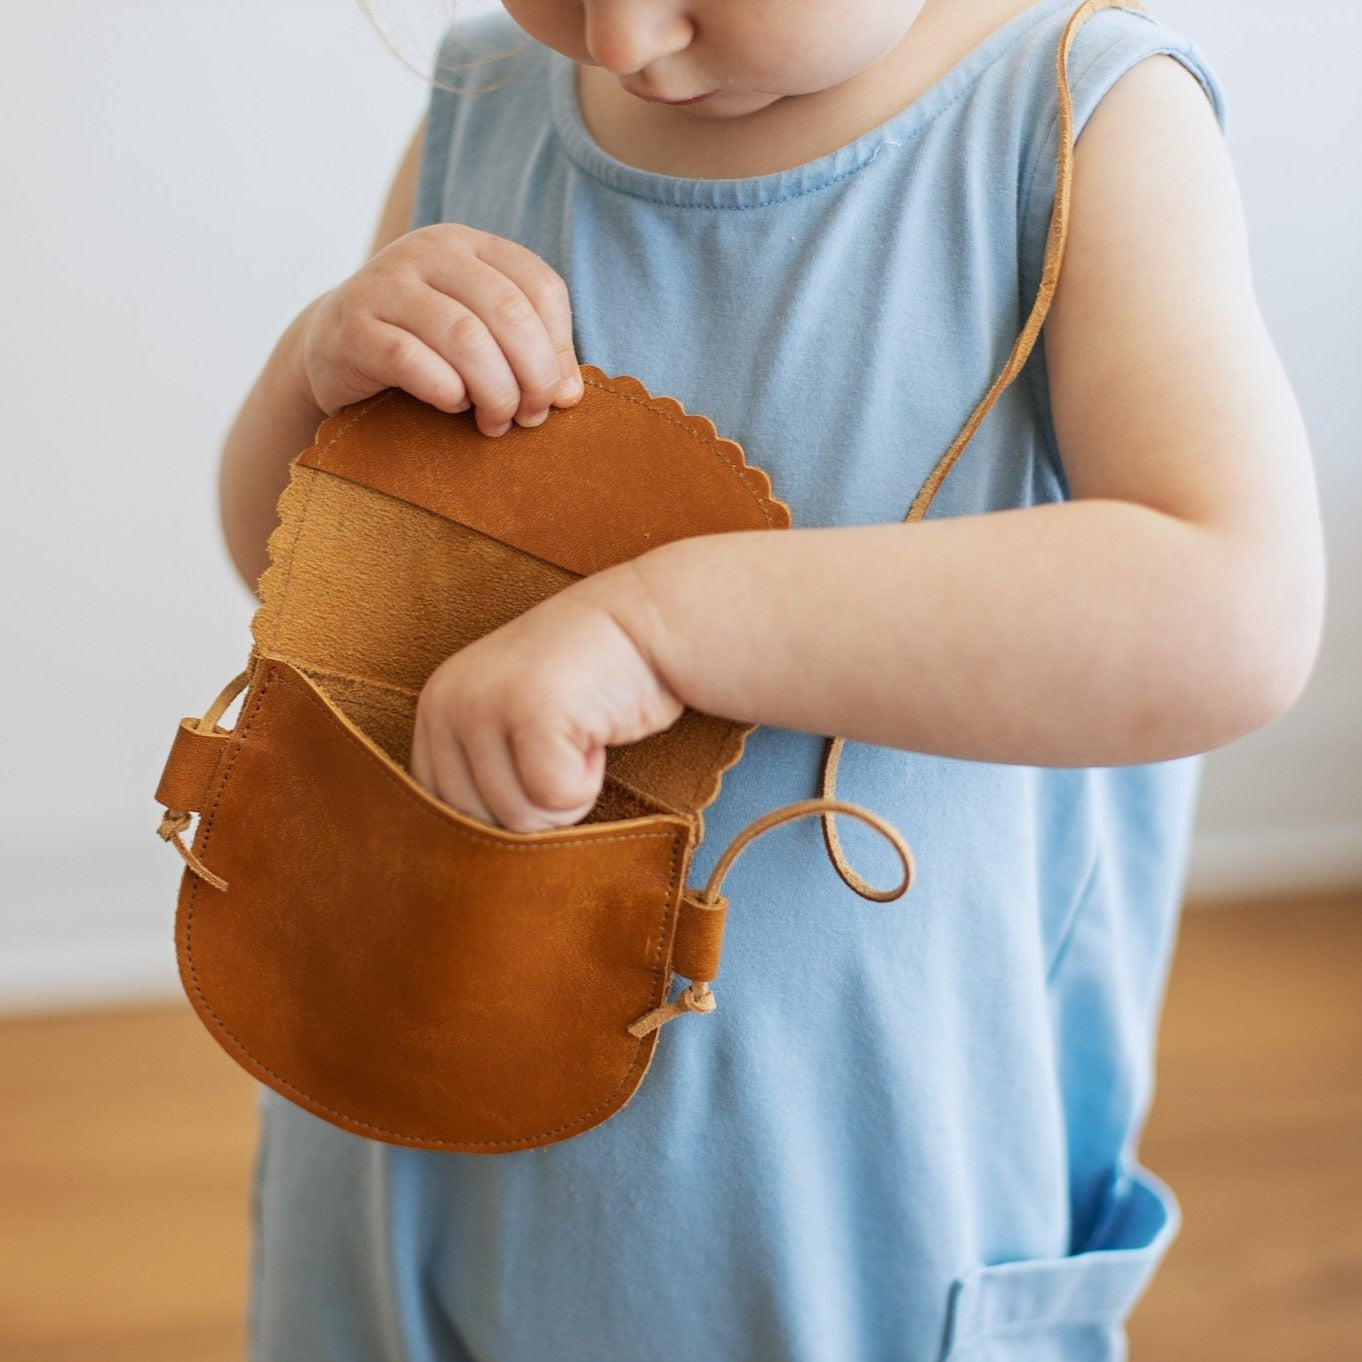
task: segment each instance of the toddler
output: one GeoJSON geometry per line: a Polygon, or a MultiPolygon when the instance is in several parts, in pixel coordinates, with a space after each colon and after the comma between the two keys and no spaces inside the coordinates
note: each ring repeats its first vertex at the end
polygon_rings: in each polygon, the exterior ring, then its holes
{"type": "MultiPolygon", "coordinates": [[[[506,0],[505,10],[455,19],[443,43],[427,114],[396,174],[370,259],[291,322],[245,401],[222,452],[223,530],[238,570],[254,586],[289,465],[325,415],[391,386],[472,420],[488,440],[553,419],[583,394],[579,361],[638,378],[735,439],[792,511],[789,532],[693,536],[578,582],[441,664],[420,694],[412,776],[463,812],[521,833],[579,822],[599,795],[604,749],[666,729],[686,706],[757,726],[710,808],[688,882],[700,885],[735,832],[768,809],[816,794],[828,737],[845,737],[837,793],[893,821],[914,848],[914,888],[888,904],[858,899],[829,860],[816,818],[782,824],[732,864],[718,1011],[669,1022],[645,1082],[616,1116],[565,1142],[504,1154],[441,1153],[366,1141],[262,1088],[250,1305],[251,1362],[1105,1362],[1125,1356],[1124,1321],[1176,1230],[1176,1201],[1137,1161],[1158,1013],[1183,883],[1201,754],[1271,721],[1301,693],[1319,642],[1324,566],[1307,435],[1253,295],[1220,84],[1196,46],[1130,0],[506,0]],[[978,411],[982,418],[920,520],[905,513],[978,411]],[[991,394],[1038,303],[1053,295],[1042,333],[1023,337],[1015,379],[991,394]],[[1045,269],[1052,219],[1066,232],[1059,276],[1045,269]],[[1070,125],[1056,63],[1066,38],[1070,125]]],[[[872,831],[841,818],[842,850],[866,882],[892,886],[898,862],[872,831]]]]}

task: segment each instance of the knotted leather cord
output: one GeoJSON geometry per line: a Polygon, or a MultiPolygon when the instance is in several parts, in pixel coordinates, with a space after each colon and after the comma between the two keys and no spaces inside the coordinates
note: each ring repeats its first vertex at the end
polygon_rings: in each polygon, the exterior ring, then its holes
{"type": "MultiPolygon", "coordinates": [[[[905,523],[923,519],[939,487],[999,395],[1021,371],[1034,344],[1050,306],[1058,280],[1067,236],[1073,144],[1072,111],[1066,60],[1079,27],[1092,14],[1108,6],[1149,13],[1137,0],[1086,0],[1070,15],[1057,50],[1058,112],[1059,121],[1058,138],[1057,191],[1049,229],[1038,296],[1003,369],[917,493],[905,518],[905,523]]],[[[874,890],[850,867],[842,851],[831,810],[822,814],[822,828],[826,849],[838,873],[853,890],[867,898],[897,897],[874,890]]],[[[836,796],[836,779],[844,738],[830,738],[825,752],[821,788],[822,796],[830,799],[836,796]]]]}
{"type": "MultiPolygon", "coordinates": [[[[778,824],[800,817],[818,815],[825,817],[834,810],[860,819],[884,835],[898,852],[903,869],[903,877],[899,885],[890,890],[871,890],[866,896],[883,901],[900,897],[910,887],[914,873],[914,862],[911,850],[901,833],[889,822],[871,811],[844,801],[822,797],[814,797],[782,806],[759,817],[737,833],[716,863],[703,889],[692,897],[700,903],[719,909],[726,908],[727,902],[718,891],[724,877],[738,855],[749,842],[778,824]]],[[[639,1038],[686,1011],[709,1013],[715,1010],[717,1003],[708,981],[692,981],[677,997],[639,1018],[626,1029],[639,1038]]]]}
{"type": "MultiPolygon", "coordinates": [[[[176,847],[190,869],[215,888],[225,891],[228,886],[226,881],[207,869],[180,837],[193,819],[190,811],[167,809],[157,829],[158,835],[176,847]]],[[[195,724],[196,731],[209,734],[217,731],[216,722],[234,698],[246,685],[249,675],[249,668],[235,677],[224,686],[202,717],[195,724]]]]}

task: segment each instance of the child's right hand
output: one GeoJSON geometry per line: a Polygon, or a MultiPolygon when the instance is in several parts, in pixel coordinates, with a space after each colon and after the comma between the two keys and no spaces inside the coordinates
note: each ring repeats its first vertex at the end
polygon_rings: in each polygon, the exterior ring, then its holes
{"type": "Polygon", "coordinates": [[[438,223],[412,231],[391,242],[342,283],[309,306],[301,347],[302,372],[315,405],[329,416],[341,408],[392,386],[449,413],[474,408],[477,427],[489,436],[502,435],[513,423],[534,427],[546,419],[550,406],[572,406],[582,395],[581,375],[573,347],[568,291],[562,278],[538,255],[513,241],[457,223],[438,223]]]}

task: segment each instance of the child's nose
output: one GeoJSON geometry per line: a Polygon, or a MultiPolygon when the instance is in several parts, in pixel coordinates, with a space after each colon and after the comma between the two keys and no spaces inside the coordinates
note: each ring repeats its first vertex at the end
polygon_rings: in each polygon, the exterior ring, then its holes
{"type": "Polygon", "coordinates": [[[585,43],[593,61],[616,75],[634,74],[653,62],[685,49],[691,42],[695,26],[685,12],[685,4],[658,4],[652,0],[588,0],[584,6],[585,43]]]}

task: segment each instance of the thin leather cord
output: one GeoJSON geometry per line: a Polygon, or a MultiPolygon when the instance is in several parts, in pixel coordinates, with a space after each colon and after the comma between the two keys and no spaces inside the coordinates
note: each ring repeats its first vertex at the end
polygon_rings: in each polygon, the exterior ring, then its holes
{"type": "Polygon", "coordinates": [[[250,673],[250,666],[226,684],[222,689],[199,721],[197,726],[201,732],[211,732],[215,729],[217,721],[238,693],[246,686],[250,673]]]}
{"type": "Polygon", "coordinates": [[[158,835],[175,846],[190,869],[197,875],[215,888],[224,891],[228,888],[227,882],[206,868],[179,836],[189,825],[193,815],[188,811],[167,810],[157,829],[158,835]]]}
{"type": "MultiPolygon", "coordinates": [[[[726,909],[727,904],[718,888],[735,859],[748,843],[780,823],[806,816],[827,816],[830,811],[841,812],[867,823],[885,836],[898,851],[904,874],[900,883],[890,890],[877,890],[867,886],[855,890],[863,896],[878,901],[888,901],[902,896],[911,886],[915,870],[911,849],[902,835],[891,823],[871,811],[844,801],[818,797],[795,802],[768,812],[744,827],[731,841],[716,863],[702,891],[693,897],[699,902],[726,909]]],[[[709,1013],[716,1009],[717,1002],[708,981],[692,981],[677,997],[639,1018],[627,1028],[632,1035],[640,1038],[687,1011],[709,1013]]]]}
{"type": "MultiPolygon", "coordinates": [[[[1059,120],[1058,139],[1057,192],[1048,234],[1039,291],[1031,312],[1003,369],[915,496],[904,523],[923,519],[941,484],[999,395],[1020,373],[1032,349],[1051,304],[1060,273],[1068,226],[1073,142],[1072,108],[1067,69],[1068,54],[1081,23],[1100,9],[1114,7],[1149,13],[1137,0],[1084,0],[1067,22],[1057,49],[1058,111],[1059,120]]],[[[870,898],[880,897],[851,867],[843,853],[831,811],[822,814],[822,828],[826,850],[842,879],[857,893],[870,898]]],[[[827,741],[820,792],[825,799],[835,799],[837,771],[844,739],[838,736],[827,741]]]]}
{"type": "Polygon", "coordinates": [[[692,982],[674,999],[645,1014],[627,1027],[630,1034],[640,1038],[686,1012],[709,1013],[716,1009],[717,1001],[707,982],[692,982]]]}
{"type": "Polygon", "coordinates": [[[856,817],[884,835],[898,851],[904,874],[900,884],[889,890],[878,890],[867,886],[856,891],[864,897],[883,902],[897,899],[910,889],[915,869],[912,851],[902,834],[884,818],[860,806],[833,798],[816,797],[795,802],[768,812],[750,823],[736,834],[715,865],[704,888],[696,898],[703,903],[717,903],[720,898],[718,887],[737,856],[749,842],[778,824],[800,817],[818,815],[827,818],[833,810],[856,817]]]}

